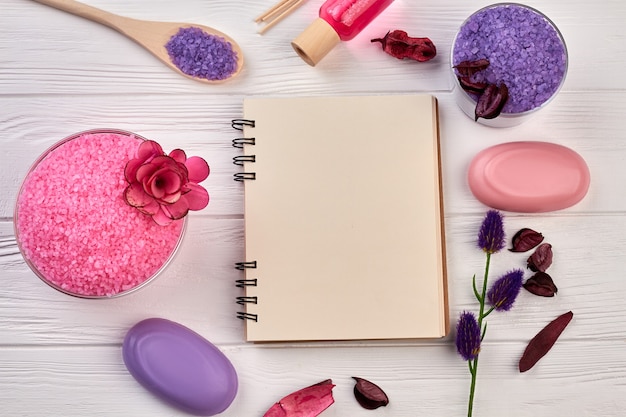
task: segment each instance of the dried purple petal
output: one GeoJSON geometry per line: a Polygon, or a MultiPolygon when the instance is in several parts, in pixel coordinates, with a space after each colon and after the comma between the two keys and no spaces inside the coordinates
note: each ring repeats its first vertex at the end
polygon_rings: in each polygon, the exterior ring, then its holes
{"type": "Polygon", "coordinates": [[[357,377],[352,377],[356,382],[354,389],[354,393],[355,397],[361,406],[364,408],[372,410],[388,404],[389,400],[385,392],[377,385],[365,379],[357,377]]]}
{"type": "Polygon", "coordinates": [[[480,60],[468,61],[464,61],[454,66],[458,73],[463,77],[469,77],[478,72],[485,70],[490,64],[489,60],[485,59],[478,59],[480,60]]]}
{"type": "Polygon", "coordinates": [[[519,362],[519,371],[524,372],[532,368],[542,357],[546,355],[553,346],[563,331],[574,317],[572,311],[563,314],[555,319],[547,325],[530,341],[519,362]]]}
{"type": "Polygon", "coordinates": [[[522,287],[523,275],[523,271],[520,269],[515,269],[505,274],[494,282],[487,294],[487,298],[490,304],[498,311],[507,311],[511,309],[522,287]]]}
{"type": "Polygon", "coordinates": [[[553,258],[552,247],[549,243],[543,243],[537,247],[534,253],[528,258],[527,262],[527,266],[531,271],[536,272],[538,271],[545,272],[549,267],[552,263],[553,258]]]}
{"type": "Polygon", "coordinates": [[[498,86],[492,84],[488,85],[485,90],[479,98],[475,110],[475,121],[479,118],[492,119],[498,116],[501,112],[509,97],[508,88],[503,82],[498,86]]]}
{"type": "Polygon", "coordinates": [[[481,331],[475,316],[472,312],[463,312],[461,315],[457,324],[456,345],[458,353],[467,361],[477,358],[480,351],[481,337],[481,331]]]}
{"type": "Polygon", "coordinates": [[[546,297],[553,297],[558,291],[558,289],[554,283],[550,275],[544,272],[538,272],[528,279],[523,285],[526,290],[535,295],[546,297]]]}
{"type": "Polygon", "coordinates": [[[394,30],[389,32],[382,38],[371,39],[371,42],[380,42],[382,46],[383,51],[398,59],[403,59],[407,58],[422,62],[428,61],[436,56],[436,48],[433,42],[427,37],[420,38],[408,36],[407,32],[400,30],[394,30]]]}
{"type": "Polygon", "coordinates": [[[473,82],[469,76],[458,77],[459,85],[466,91],[472,93],[479,94],[483,93],[486,88],[487,88],[488,84],[484,82],[473,82]]]}
{"type": "Polygon", "coordinates": [[[498,210],[489,210],[486,214],[480,229],[478,237],[478,245],[484,252],[492,254],[500,251],[505,245],[505,236],[503,226],[503,216],[498,210]]]}
{"type": "Polygon", "coordinates": [[[525,252],[529,250],[534,248],[542,242],[545,237],[540,233],[528,228],[522,228],[513,236],[512,240],[512,244],[513,248],[509,249],[512,252],[525,252]]]}

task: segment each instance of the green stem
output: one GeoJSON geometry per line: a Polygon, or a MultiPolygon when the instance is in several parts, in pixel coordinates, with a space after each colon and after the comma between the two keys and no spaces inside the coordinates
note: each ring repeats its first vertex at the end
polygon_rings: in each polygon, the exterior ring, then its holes
{"type": "Polygon", "coordinates": [[[478,319],[479,328],[482,328],[482,323],[484,316],[485,305],[485,301],[487,290],[487,285],[490,263],[491,253],[487,252],[486,263],[484,275],[480,304],[478,319]]]}
{"type": "Polygon", "coordinates": [[[494,311],[496,308],[497,307],[493,306],[485,313],[484,312],[483,319],[487,317],[490,313],[494,311]]]}
{"type": "MultiPolygon", "coordinates": [[[[485,302],[488,284],[488,278],[490,265],[491,253],[487,252],[486,262],[483,280],[482,291],[479,296],[477,296],[479,303],[478,326],[483,337],[486,330],[486,323],[483,328],[483,320],[492,310],[485,313],[485,302]]],[[[473,407],[475,392],[477,373],[478,362],[479,354],[470,363],[471,382],[468,405],[468,417],[472,417],[473,407]]]]}
{"type": "Polygon", "coordinates": [[[472,363],[473,361],[473,365],[470,364],[471,380],[468,408],[468,417],[472,417],[474,397],[475,393],[476,379],[477,374],[478,356],[476,358],[468,362],[472,363]]]}

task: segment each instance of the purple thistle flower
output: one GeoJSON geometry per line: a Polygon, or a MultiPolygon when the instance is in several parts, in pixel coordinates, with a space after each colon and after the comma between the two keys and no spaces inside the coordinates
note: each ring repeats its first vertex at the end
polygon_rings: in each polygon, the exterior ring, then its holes
{"type": "Polygon", "coordinates": [[[478,246],[484,251],[489,254],[492,254],[500,251],[505,245],[505,237],[503,225],[503,216],[498,210],[489,210],[486,214],[480,229],[478,237],[478,246]]]}
{"type": "Polygon", "coordinates": [[[495,307],[496,311],[507,311],[511,309],[522,287],[523,276],[524,272],[520,269],[515,269],[507,273],[495,281],[492,285],[487,294],[487,298],[491,306],[495,307]]]}
{"type": "Polygon", "coordinates": [[[467,361],[477,358],[480,350],[481,332],[477,320],[473,313],[469,312],[463,312],[460,317],[457,325],[456,344],[458,353],[467,361]]]}

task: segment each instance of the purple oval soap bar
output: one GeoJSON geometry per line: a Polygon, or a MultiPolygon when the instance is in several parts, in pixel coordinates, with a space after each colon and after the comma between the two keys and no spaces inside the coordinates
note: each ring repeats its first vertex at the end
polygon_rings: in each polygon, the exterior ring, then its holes
{"type": "Polygon", "coordinates": [[[489,207],[512,212],[547,212],[566,208],[580,201],[587,193],[590,181],[590,175],[587,165],[581,156],[567,147],[547,142],[526,142],[506,143],[487,148],[476,155],[469,167],[468,178],[469,187],[477,199],[489,207]]]}
{"type": "Polygon", "coordinates": [[[182,410],[195,415],[210,416],[223,412],[234,400],[238,387],[237,374],[232,364],[218,348],[196,333],[178,323],[158,318],[152,318],[141,321],[129,330],[123,342],[123,358],[126,366],[131,375],[148,390],[168,403],[182,410]]]}

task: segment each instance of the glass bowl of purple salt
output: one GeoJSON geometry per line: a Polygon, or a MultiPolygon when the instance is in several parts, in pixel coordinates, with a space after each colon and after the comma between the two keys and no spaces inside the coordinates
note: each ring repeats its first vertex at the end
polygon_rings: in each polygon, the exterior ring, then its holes
{"type": "Polygon", "coordinates": [[[524,122],[550,103],[560,90],[566,78],[568,63],[568,53],[562,34],[551,20],[536,9],[517,3],[497,3],[478,10],[465,20],[456,35],[451,50],[451,70],[454,81],[454,94],[457,103],[464,113],[483,125],[498,127],[511,127],[524,122]]]}
{"type": "Polygon", "coordinates": [[[126,163],[135,157],[140,144],[147,139],[130,132],[113,129],[100,129],[77,133],[59,141],[40,156],[28,171],[18,194],[14,215],[14,226],[18,247],[28,266],[46,284],[66,294],[82,298],[95,299],[113,298],[133,292],[149,283],[163,271],[174,257],[180,246],[186,227],[186,217],[175,221],[165,227],[157,224],[148,216],[127,204],[123,194],[128,185],[125,176],[126,163]]]}

